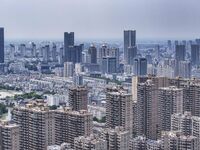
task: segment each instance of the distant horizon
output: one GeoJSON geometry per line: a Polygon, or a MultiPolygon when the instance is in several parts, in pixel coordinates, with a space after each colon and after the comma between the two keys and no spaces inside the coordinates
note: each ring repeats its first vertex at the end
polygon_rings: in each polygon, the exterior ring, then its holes
{"type": "Polygon", "coordinates": [[[167,39],[172,36],[172,39],[191,39],[195,37],[200,37],[200,8],[199,10],[200,0],[153,0],[149,1],[145,0],[73,0],[43,0],[41,4],[41,0],[1,0],[0,10],[1,26],[5,28],[5,38],[10,39],[48,39],[46,38],[55,39],[62,39],[64,31],[74,31],[76,34],[76,39],[113,39],[123,38],[123,30],[137,30],[137,39],[167,39]]]}
{"type": "MultiPolygon", "coordinates": [[[[5,42],[14,41],[28,41],[26,42],[31,41],[55,41],[62,42],[64,41],[64,37],[62,38],[29,38],[31,37],[23,38],[6,38],[6,34],[5,36],[5,42]]],[[[120,38],[80,38],[76,37],[76,32],[75,34],[75,41],[84,41],[89,42],[90,40],[90,42],[94,41],[94,42],[111,41],[116,41],[120,42],[119,41],[123,42],[123,36],[120,38]]],[[[172,37],[174,38],[137,38],[137,41],[165,41],[169,40],[174,41],[176,40],[180,41],[185,40],[189,41],[187,40],[192,40],[199,39],[200,37],[186,38],[178,38],[172,37]]]]}

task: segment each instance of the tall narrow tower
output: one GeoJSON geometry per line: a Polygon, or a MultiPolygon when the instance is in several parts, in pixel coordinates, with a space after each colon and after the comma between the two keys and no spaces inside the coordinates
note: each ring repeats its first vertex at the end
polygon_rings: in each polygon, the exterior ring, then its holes
{"type": "MultiPolygon", "coordinates": [[[[128,56],[129,58],[128,54],[129,48],[137,46],[136,45],[136,30],[125,30],[124,33],[124,59],[125,63],[128,63],[128,56]]],[[[134,48],[131,49],[134,50],[134,48]]]]}
{"type": "Polygon", "coordinates": [[[0,26],[0,63],[4,63],[4,28],[1,28],[0,26]]]}
{"type": "Polygon", "coordinates": [[[69,32],[71,33],[65,32],[64,35],[64,61],[69,61],[70,53],[70,48],[68,47],[73,46],[74,46],[74,32],[69,32]]]}

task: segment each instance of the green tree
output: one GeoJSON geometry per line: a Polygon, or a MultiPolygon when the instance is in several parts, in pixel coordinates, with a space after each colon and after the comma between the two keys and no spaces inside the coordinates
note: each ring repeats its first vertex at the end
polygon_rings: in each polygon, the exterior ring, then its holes
{"type": "Polygon", "coordinates": [[[8,111],[5,105],[0,103],[0,115],[1,115],[8,112],[8,111]]]}

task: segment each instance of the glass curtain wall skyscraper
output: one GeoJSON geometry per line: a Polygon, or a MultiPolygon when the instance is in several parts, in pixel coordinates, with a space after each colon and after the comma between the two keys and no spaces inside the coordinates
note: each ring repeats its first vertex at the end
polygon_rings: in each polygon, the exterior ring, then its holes
{"type": "Polygon", "coordinates": [[[4,63],[4,28],[1,28],[0,26],[0,63],[4,63]]]}

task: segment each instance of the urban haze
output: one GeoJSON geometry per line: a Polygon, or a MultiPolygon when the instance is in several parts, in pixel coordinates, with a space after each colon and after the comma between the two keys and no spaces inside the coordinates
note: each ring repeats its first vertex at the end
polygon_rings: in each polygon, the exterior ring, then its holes
{"type": "Polygon", "coordinates": [[[0,150],[200,150],[200,14],[200,1],[196,0],[39,0],[0,0],[0,150]]]}

